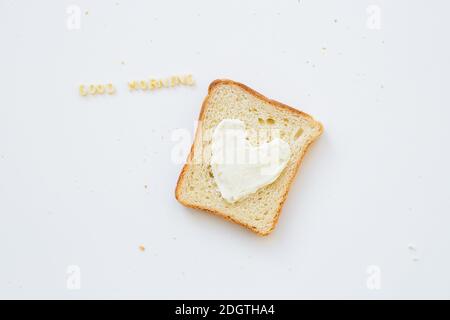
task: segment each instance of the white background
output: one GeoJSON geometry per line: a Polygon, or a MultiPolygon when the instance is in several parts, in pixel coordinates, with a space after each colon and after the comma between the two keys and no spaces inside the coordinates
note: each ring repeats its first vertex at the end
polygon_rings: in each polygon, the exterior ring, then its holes
{"type": "Polygon", "coordinates": [[[295,0],[285,1],[26,1],[0,0],[0,298],[438,298],[450,298],[450,199],[449,190],[450,172],[449,24],[449,1],[354,1],[295,0]],[[267,96],[306,111],[324,124],[325,133],[308,152],[273,235],[263,238],[219,218],[180,206],[173,195],[181,164],[171,162],[172,132],[179,127],[192,130],[209,83],[216,78],[229,78],[244,83],[267,96]],[[197,86],[130,94],[126,81],[192,73],[197,86]],[[113,82],[119,92],[113,96],[79,97],[78,84],[113,82]],[[67,28],[69,5],[80,7],[80,29],[67,28]],[[73,264],[80,270],[81,289],[70,290],[73,276],[67,268],[73,264]],[[380,25],[369,9],[372,4],[380,8],[380,25]]]}

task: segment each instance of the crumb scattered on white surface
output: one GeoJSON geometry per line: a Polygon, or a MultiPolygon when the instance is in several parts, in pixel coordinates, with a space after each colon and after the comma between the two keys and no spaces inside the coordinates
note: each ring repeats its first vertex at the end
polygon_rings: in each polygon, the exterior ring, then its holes
{"type": "Polygon", "coordinates": [[[407,246],[409,253],[410,251],[411,258],[413,262],[416,262],[420,260],[419,258],[417,246],[411,243],[407,246]]]}

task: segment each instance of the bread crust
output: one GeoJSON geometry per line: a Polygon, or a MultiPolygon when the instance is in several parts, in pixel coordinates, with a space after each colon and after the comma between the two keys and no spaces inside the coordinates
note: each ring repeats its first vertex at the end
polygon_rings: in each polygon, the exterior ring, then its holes
{"type": "Polygon", "coordinates": [[[183,201],[180,195],[181,186],[185,178],[186,173],[193,159],[195,142],[199,136],[202,127],[197,127],[193,142],[187,160],[180,173],[175,190],[175,196],[178,202],[187,207],[206,211],[243,226],[261,236],[267,236],[273,231],[278,221],[281,214],[282,208],[290,190],[293,182],[299,170],[300,166],[307,151],[311,145],[323,132],[323,125],[308,114],[280,102],[268,98],[256,91],[241,83],[227,79],[216,79],[208,86],[208,95],[204,98],[198,119],[200,123],[204,120],[205,111],[212,92],[215,87],[219,85],[232,85],[237,86],[260,99],[268,103],[276,108],[287,110],[308,119],[312,123],[318,127],[318,135],[308,140],[299,160],[297,161],[294,173],[290,178],[285,192],[282,197],[278,207],[276,215],[273,220],[271,227],[266,232],[262,232],[256,229],[255,227],[237,220],[221,211],[198,205],[194,205],[183,201]]]}

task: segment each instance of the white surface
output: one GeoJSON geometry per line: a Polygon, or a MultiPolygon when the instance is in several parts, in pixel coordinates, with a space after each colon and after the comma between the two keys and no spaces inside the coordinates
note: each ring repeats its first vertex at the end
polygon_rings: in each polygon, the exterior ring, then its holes
{"type": "Polygon", "coordinates": [[[0,274],[0,298],[450,298],[450,240],[449,151],[450,125],[448,17],[449,1],[296,1],[107,1],[26,1],[0,0],[0,8],[0,274]],[[192,128],[209,83],[216,78],[229,78],[243,82],[265,95],[306,111],[324,123],[325,133],[307,155],[274,234],[262,239],[242,228],[212,216],[182,207],[174,200],[174,189],[181,166],[170,161],[172,131],[177,128],[192,128]],[[197,87],[145,93],[129,93],[125,85],[128,80],[193,73],[197,87]],[[77,93],[79,83],[113,82],[120,91],[114,96],[82,98],[77,93]],[[82,9],[80,30],[68,30],[66,8],[73,3],[82,9]],[[67,289],[67,267],[76,264],[81,270],[81,290],[67,289]],[[381,10],[381,30],[367,28],[367,6],[376,4],[381,10]],[[368,269],[381,271],[381,287],[377,291],[366,285],[368,269]]]}

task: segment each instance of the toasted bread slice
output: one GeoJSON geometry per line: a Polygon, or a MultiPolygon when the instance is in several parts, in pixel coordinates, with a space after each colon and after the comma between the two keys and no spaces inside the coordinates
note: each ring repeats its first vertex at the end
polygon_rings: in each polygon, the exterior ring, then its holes
{"type": "Polygon", "coordinates": [[[288,193],[305,153],[312,142],[319,137],[323,129],[322,125],[307,114],[286,105],[267,98],[246,86],[240,83],[229,80],[215,80],[210,85],[199,116],[199,123],[187,162],[181,171],[176,188],[175,194],[178,201],[185,206],[204,210],[233,221],[261,235],[268,235],[274,228],[277,222],[288,193]],[[289,143],[291,150],[291,158],[279,177],[272,183],[234,203],[230,203],[224,200],[219,192],[210,166],[211,152],[211,140],[214,129],[223,119],[238,119],[244,122],[248,131],[248,139],[254,146],[261,142],[261,135],[255,132],[269,132],[266,141],[271,140],[270,133],[275,129],[280,138],[289,143]]]}

